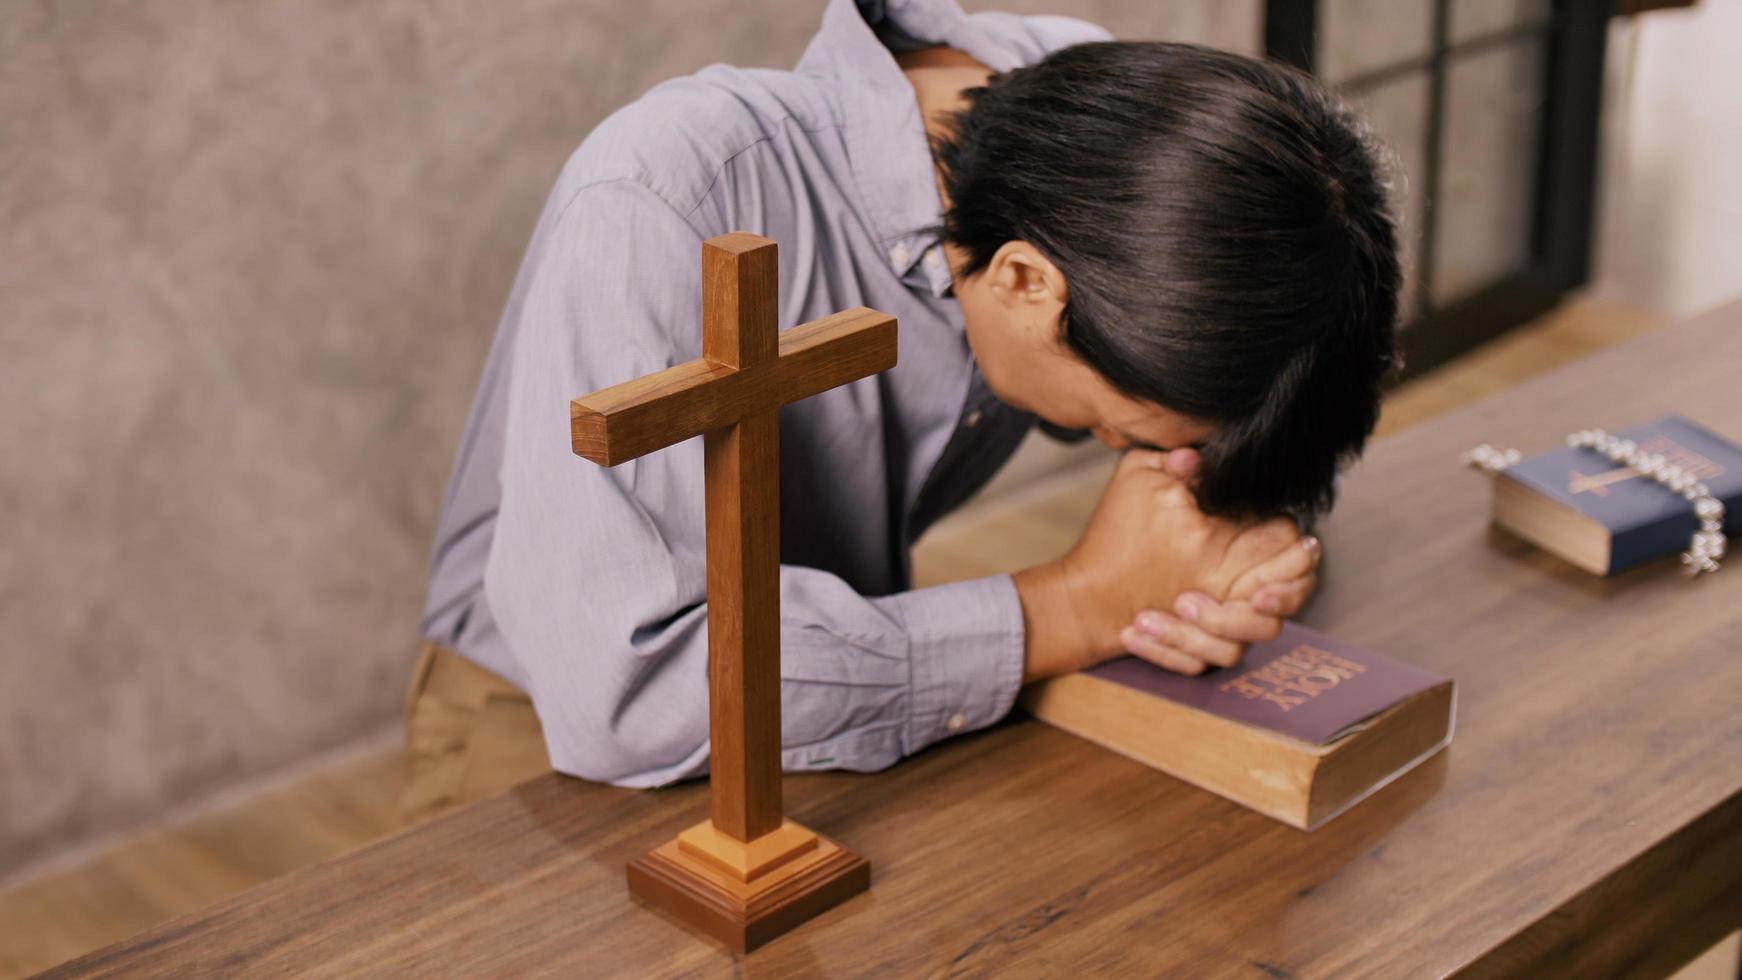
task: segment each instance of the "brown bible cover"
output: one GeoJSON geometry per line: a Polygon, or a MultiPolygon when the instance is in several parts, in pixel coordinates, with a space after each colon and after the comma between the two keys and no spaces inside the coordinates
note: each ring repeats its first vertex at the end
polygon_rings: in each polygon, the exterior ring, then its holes
{"type": "Polygon", "coordinates": [[[1290,622],[1275,641],[1251,645],[1239,665],[1194,676],[1176,674],[1129,655],[1088,670],[1089,675],[1245,724],[1257,726],[1316,745],[1323,745],[1387,708],[1446,680],[1419,668],[1378,655],[1290,622]]]}
{"type": "Polygon", "coordinates": [[[1276,640],[1251,646],[1240,664],[1189,678],[1129,656],[1083,672],[1033,684],[1022,693],[1023,704],[1039,719],[1292,825],[1313,830],[1437,752],[1451,740],[1456,690],[1451,680],[1290,623],[1276,640]]]}

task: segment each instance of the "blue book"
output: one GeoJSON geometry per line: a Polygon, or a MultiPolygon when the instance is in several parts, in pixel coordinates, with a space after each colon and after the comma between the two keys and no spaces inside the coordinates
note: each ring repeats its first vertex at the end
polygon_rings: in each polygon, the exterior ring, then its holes
{"type": "MultiPolygon", "coordinates": [[[[1495,523],[1595,574],[1606,575],[1685,550],[1699,523],[1689,502],[1680,495],[1591,450],[1568,448],[1523,460],[1501,472],[1495,483],[1494,516],[1495,523]]],[[[1617,434],[1692,471],[1726,506],[1724,532],[1730,536],[1742,532],[1742,447],[1689,420],[1673,415],[1617,434]]]]}

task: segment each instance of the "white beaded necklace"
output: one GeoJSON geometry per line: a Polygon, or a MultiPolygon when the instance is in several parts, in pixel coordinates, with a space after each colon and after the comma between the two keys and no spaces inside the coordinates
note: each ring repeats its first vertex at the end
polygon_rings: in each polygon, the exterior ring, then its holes
{"type": "MultiPolygon", "coordinates": [[[[1619,438],[1601,429],[1587,429],[1567,436],[1568,446],[1597,451],[1612,461],[1628,466],[1641,475],[1668,488],[1690,502],[1701,526],[1692,536],[1688,550],[1680,555],[1685,574],[1691,577],[1717,571],[1727,548],[1722,529],[1726,508],[1693,473],[1660,455],[1646,452],[1631,440],[1619,438]]],[[[1518,462],[1521,457],[1517,450],[1498,450],[1486,443],[1463,454],[1462,462],[1491,475],[1518,462]]]]}

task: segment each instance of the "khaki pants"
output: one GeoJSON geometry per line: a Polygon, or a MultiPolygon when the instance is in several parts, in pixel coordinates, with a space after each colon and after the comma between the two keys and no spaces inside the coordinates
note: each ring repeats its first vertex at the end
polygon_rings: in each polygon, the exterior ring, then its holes
{"type": "Polygon", "coordinates": [[[409,825],[454,806],[491,796],[551,770],[540,723],[528,696],[507,681],[439,644],[424,642],[407,697],[406,777],[400,805],[402,822],[409,825]]]}

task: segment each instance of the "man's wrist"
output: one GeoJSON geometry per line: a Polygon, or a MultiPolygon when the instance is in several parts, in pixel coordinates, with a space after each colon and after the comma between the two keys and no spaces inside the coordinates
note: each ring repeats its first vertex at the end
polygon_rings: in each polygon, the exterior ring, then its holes
{"type": "Polygon", "coordinates": [[[1025,629],[1023,684],[1081,669],[1101,659],[1077,602],[1073,600],[1067,564],[1061,560],[1026,569],[1011,575],[1021,603],[1025,629]]]}

